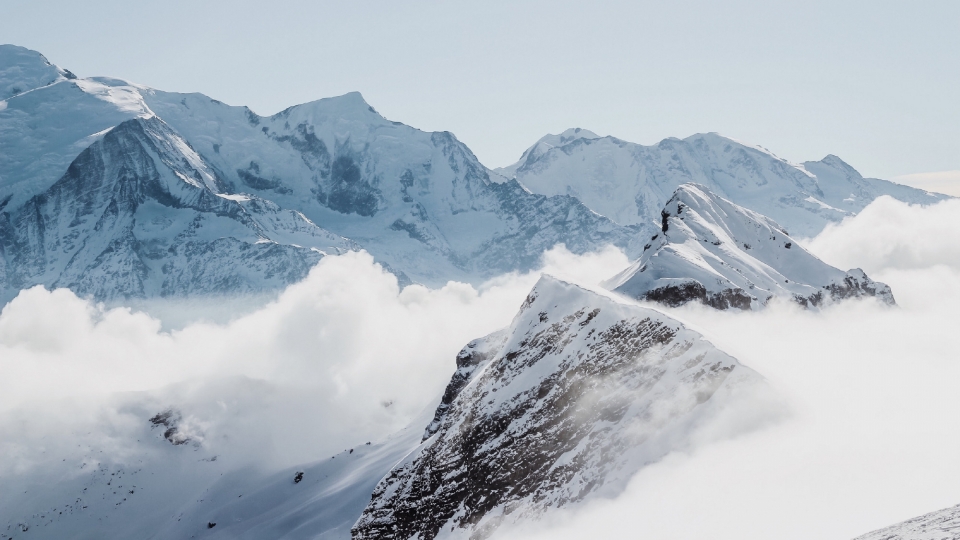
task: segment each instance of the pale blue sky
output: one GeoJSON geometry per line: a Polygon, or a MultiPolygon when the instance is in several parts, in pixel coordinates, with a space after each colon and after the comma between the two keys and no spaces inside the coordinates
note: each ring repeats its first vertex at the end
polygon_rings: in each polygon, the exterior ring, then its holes
{"type": "Polygon", "coordinates": [[[802,161],[836,153],[867,175],[886,177],[933,171],[960,170],[960,1],[766,2],[755,1],[691,2],[378,1],[353,0],[349,2],[168,0],[163,2],[3,0],[0,4],[0,41],[30,47],[81,76],[109,75],[168,90],[201,92],[231,104],[246,104],[260,114],[270,114],[297,103],[357,90],[386,117],[428,130],[450,130],[469,145],[488,167],[506,165],[543,134],[577,126],[648,145],[666,137],[713,131],[766,147],[789,160],[802,161]]]}

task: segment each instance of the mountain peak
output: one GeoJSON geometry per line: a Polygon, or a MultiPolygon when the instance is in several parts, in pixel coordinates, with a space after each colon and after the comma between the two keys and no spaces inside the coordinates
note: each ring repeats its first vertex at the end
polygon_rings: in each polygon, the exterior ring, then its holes
{"type": "Polygon", "coordinates": [[[746,209],[712,193],[706,186],[685,183],[676,190],[661,212],[662,232],[651,238],[640,258],[627,269],[605,283],[606,287],[633,298],[661,302],[674,307],[695,299],[714,308],[760,309],[772,298],[779,297],[795,301],[807,308],[851,297],[874,296],[888,304],[895,304],[889,286],[871,281],[860,269],[844,272],[825,263],[805,250],[774,221],[756,212],[746,209]]]}
{"type": "Polygon", "coordinates": [[[603,138],[591,131],[581,128],[570,128],[559,134],[548,134],[542,137],[533,145],[523,152],[519,161],[512,165],[496,169],[497,172],[509,178],[515,177],[518,170],[524,167],[530,166],[553,148],[561,147],[580,140],[591,140],[603,138]]]}
{"type": "Polygon", "coordinates": [[[818,162],[806,162],[803,164],[805,168],[810,169],[811,167],[815,170],[817,165],[824,165],[841,173],[848,178],[862,178],[862,175],[854,168],[839,157],[833,154],[829,154],[818,162]]]}
{"type": "Polygon", "coordinates": [[[0,100],[5,100],[9,98],[40,87],[48,85],[60,79],[72,79],[77,78],[72,73],[51,63],[39,52],[11,44],[1,44],[0,49],[0,100]]]}
{"type": "Polygon", "coordinates": [[[294,119],[298,121],[309,118],[312,123],[320,123],[329,119],[370,122],[385,122],[386,120],[365,100],[360,92],[354,91],[342,95],[320,99],[290,107],[272,116],[271,119],[294,119]]]}
{"type": "Polygon", "coordinates": [[[457,367],[424,441],[381,480],[352,531],[353,539],[464,538],[489,538],[497,527],[539,517],[548,512],[592,498],[619,494],[639,469],[692,442],[690,427],[695,422],[709,422],[713,410],[754,410],[767,387],[760,376],[716,348],[697,333],[657,311],[603,296],[545,275],[530,292],[509,327],[469,343],[457,357],[457,367]]]}

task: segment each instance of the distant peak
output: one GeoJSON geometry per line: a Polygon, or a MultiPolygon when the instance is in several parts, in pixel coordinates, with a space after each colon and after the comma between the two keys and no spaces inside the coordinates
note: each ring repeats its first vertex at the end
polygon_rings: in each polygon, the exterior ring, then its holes
{"type": "Polygon", "coordinates": [[[581,128],[570,128],[559,134],[548,134],[542,137],[533,145],[523,152],[519,161],[512,165],[497,170],[508,177],[514,177],[517,171],[527,166],[531,165],[553,148],[565,146],[579,140],[593,140],[603,138],[588,130],[581,128]]]}
{"type": "Polygon", "coordinates": [[[373,115],[380,119],[384,119],[363,97],[360,92],[355,91],[338,96],[324,98],[290,107],[273,116],[283,118],[300,114],[330,116],[356,119],[373,115]]]}
{"type": "Polygon", "coordinates": [[[832,154],[829,154],[818,162],[807,162],[803,164],[805,168],[816,170],[816,165],[821,165],[829,167],[840,172],[849,178],[862,178],[859,172],[854,168],[837,156],[832,154]]]}
{"type": "Polygon", "coordinates": [[[581,128],[570,128],[559,134],[548,134],[542,137],[528,151],[538,148],[548,149],[554,147],[562,146],[570,143],[574,141],[584,139],[589,140],[602,138],[591,131],[581,128]]]}

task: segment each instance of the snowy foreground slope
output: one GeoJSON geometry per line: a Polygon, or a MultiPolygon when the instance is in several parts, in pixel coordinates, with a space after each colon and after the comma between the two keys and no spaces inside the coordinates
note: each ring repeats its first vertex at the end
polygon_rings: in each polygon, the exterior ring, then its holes
{"type": "Polygon", "coordinates": [[[716,414],[763,414],[764,405],[754,392],[765,387],[761,377],[674,320],[658,312],[638,306],[623,304],[545,275],[532,290],[510,327],[469,344],[457,358],[458,369],[420,445],[381,481],[353,531],[355,539],[393,539],[449,537],[485,538],[502,525],[541,516],[544,512],[597,496],[615,496],[639,468],[691,443],[699,428],[709,424],[716,414]]]}
{"type": "Polygon", "coordinates": [[[958,505],[921,516],[858,537],[854,540],[955,540],[960,539],[960,505],[958,505]]]}
{"type": "MultiPolygon", "coordinates": [[[[113,198],[103,195],[69,203],[64,196],[80,197],[91,181],[99,191],[110,186],[136,192],[149,183],[143,175],[166,175],[165,188],[173,192],[198,188],[245,207],[260,206],[275,216],[300,215],[303,225],[278,216],[282,229],[298,228],[330,238],[346,237],[351,248],[365,248],[406,282],[442,285],[451,279],[477,281],[505,272],[535,268],[543,252],[560,242],[579,254],[611,243],[636,252],[635,231],[619,226],[567,195],[548,197],[527,192],[516,182],[490,182],[489,172],[464,145],[448,132],[427,133],[383,118],[356,93],[295,106],[270,117],[261,117],[245,107],[231,107],[202,95],[168,93],[108,78],[76,79],[64,75],[38,54],[18,47],[0,46],[0,65],[16,66],[2,72],[1,85],[18,83],[21,92],[0,101],[0,277],[10,295],[31,284],[65,286],[98,299],[273,290],[303,277],[299,267],[316,261],[319,247],[312,238],[283,237],[268,229],[258,240],[275,246],[250,249],[250,222],[229,223],[252,213],[216,209],[220,231],[200,226],[195,248],[168,250],[153,240],[172,241],[194,217],[182,211],[183,200],[153,197],[149,216],[134,210],[124,217],[127,228],[146,231],[150,238],[138,251],[130,241],[120,255],[103,250],[113,239],[99,223],[114,220],[113,198]],[[143,150],[129,140],[130,121],[161,125],[165,143],[143,150]],[[77,228],[75,221],[37,228],[62,210],[57,204],[77,204],[90,226],[77,228]],[[199,266],[209,266],[213,275],[195,276],[199,266]],[[24,77],[22,71],[46,72],[43,77],[24,77]],[[87,248],[70,252],[60,250],[81,245],[87,248]],[[123,268],[111,267],[121,255],[123,268]],[[52,245],[59,260],[49,260],[52,245]],[[162,224],[175,223],[168,232],[162,224]]],[[[150,199],[152,194],[136,194],[130,200],[150,199]]]]}
{"type": "Polygon", "coordinates": [[[678,188],[661,212],[661,230],[650,238],[641,257],[628,268],[604,283],[605,287],[633,298],[656,301],[675,306],[691,301],[698,301],[718,309],[759,309],[774,297],[789,299],[809,308],[848,298],[873,296],[890,305],[895,303],[889,286],[871,280],[859,268],[844,272],[825,263],[804,249],[777,222],[716,195],[703,185],[685,184],[678,188]]]}
{"type": "MultiPolygon", "coordinates": [[[[119,412],[119,425],[101,432],[76,433],[65,447],[42,445],[41,455],[23,457],[22,471],[8,463],[0,468],[0,539],[62,540],[67,539],[130,539],[181,540],[191,538],[232,539],[346,539],[379,480],[396,462],[418,445],[427,416],[381,442],[361,442],[332,456],[316,456],[317,461],[280,469],[266,468],[261,459],[249,458],[250,445],[269,445],[243,426],[251,421],[244,409],[270,407],[269,389],[252,382],[242,386],[243,396],[214,391],[214,410],[194,405],[183,409],[158,407],[156,400],[145,396],[127,395],[119,412]],[[240,411],[218,410],[225,400],[240,411]]],[[[15,446],[23,441],[4,441],[15,446]]]]}
{"type": "Polygon", "coordinates": [[[865,178],[838,157],[830,155],[820,161],[793,164],[760,147],[750,146],[714,133],[694,135],[685,139],[668,138],[653,146],[645,146],[610,137],[601,137],[584,129],[570,129],[559,135],[547,135],[527,150],[516,164],[497,170],[503,177],[516,179],[533,192],[546,195],[567,194],[578,198],[593,210],[623,225],[648,224],[659,219],[659,211],[678,186],[691,182],[701,184],[720,196],[772,218],[800,237],[813,237],[827,224],[857,213],[880,195],[888,195],[909,203],[931,204],[947,197],[881,180],[865,178]]]}

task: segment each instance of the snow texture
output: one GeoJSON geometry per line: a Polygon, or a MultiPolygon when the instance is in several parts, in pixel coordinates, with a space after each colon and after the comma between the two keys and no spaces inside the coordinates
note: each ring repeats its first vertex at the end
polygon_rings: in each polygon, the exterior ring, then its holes
{"type": "Polygon", "coordinates": [[[300,213],[281,209],[275,203],[255,196],[228,196],[217,172],[186,142],[157,117],[127,119],[81,153],[54,185],[19,208],[0,214],[0,236],[6,261],[0,275],[9,296],[39,283],[50,288],[63,287],[100,299],[187,295],[195,292],[216,293],[254,292],[269,288],[279,288],[302,279],[323,255],[357,248],[353,242],[318,227],[300,213]]]}
{"type": "Polygon", "coordinates": [[[559,136],[549,134],[527,150],[516,164],[497,170],[503,176],[516,179],[532,192],[547,195],[567,194],[578,198],[592,210],[622,225],[648,225],[659,220],[659,211],[680,184],[693,182],[704,185],[716,194],[774,219],[802,238],[815,236],[827,225],[857,213],[878,196],[886,194],[909,203],[930,204],[948,197],[880,180],[865,178],[839,158],[831,155],[820,161],[793,164],[760,147],[747,145],[715,133],[697,134],[684,139],[668,138],[655,145],[645,146],[610,137],[599,137],[585,130],[568,130],[559,136]]]}
{"type": "Polygon", "coordinates": [[[960,505],[958,505],[921,516],[858,537],[854,540],[955,540],[960,539],[960,505]]]}
{"type": "Polygon", "coordinates": [[[720,309],[759,309],[776,297],[789,299],[810,308],[852,297],[874,296],[887,304],[896,304],[888,285],[872,281],[859,268],[844,272],[825,263],[804,249],[779,225],[771,219],[735,204],[710,192],[704,185],[686,184],[679,187],[661,211],[661,230],[650,238],[642,256],[628,268],[604,283],[605,287],[633,298],[660,302],[674,307],[692,300],[720,309]]]}
{"type": "Polygon", "coordinates": [[[457,358],[458,367],[422,443],[381,481],[353,531],[355,539],[393,539],[449,537],[485,538],[503,524],[538,517],[550,509],[573,504],[596,495],[615,496],[638,469],[687,444],[697,426],[709,422],[711,413],[763,384],[761,377],[677,322],[657,311],[616,301],[544,275],[531,292],[509,328],[468,344],[457,358]]]}

